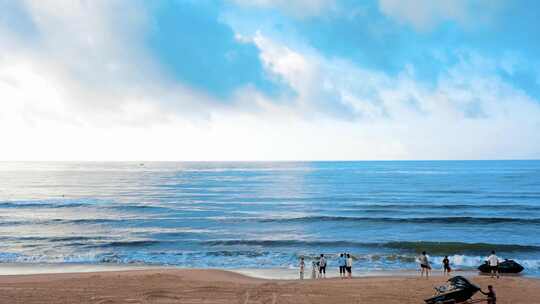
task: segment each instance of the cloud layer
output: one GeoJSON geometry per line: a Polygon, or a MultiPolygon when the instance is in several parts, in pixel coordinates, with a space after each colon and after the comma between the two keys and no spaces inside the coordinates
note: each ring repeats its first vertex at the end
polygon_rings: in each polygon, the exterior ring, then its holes
{"type": "MultiPolygon", "coordinates": [[[[433,4],[422,1],[402,2],[383,0],[363,6],[337,1],[225,1],[220,4],[186,1],[180,6],[167,7],[135,1],[57,1],[0,2],[0,134],[8,144],[0,153],[2,160],[264,160],[321,159],[461,159],[540,158],[540,104],[536,94],[540,76],[539,65],[526,57],[537,47],[533,43],[485,48],[466,39],[476,33],[469,23],[471,2],[456,1],[433,4]],[[390,66],[370,63],[371,54],[395,41],[396,35],[406,35],[401,48],[384,51],[384,57],[395,62],[390,66]],[[340,35],[353,35],[346,50],[327,47],[329,39],[340,39],[340,35]],[[361,29],[355,26],[368,23],[387,26],[361,29]],[[404,49],[413,50],[427,55],[421,60],[404,49]],[[175,21],[182,14],[190,16],[188,24],[175,21]],[[446,45],[431,44],[432,36],[446,41],[446,45]],[[360,33],[366,38],[356,42],[353,37],[360,33]],[[461,37],[463,42],[457,43],[449,37],[461,37]]],[[[472,2],[476,5],[488,5],[481,1],[472,2]]],[[[487,31],[484,24],[477,31],[487,31]]]]}

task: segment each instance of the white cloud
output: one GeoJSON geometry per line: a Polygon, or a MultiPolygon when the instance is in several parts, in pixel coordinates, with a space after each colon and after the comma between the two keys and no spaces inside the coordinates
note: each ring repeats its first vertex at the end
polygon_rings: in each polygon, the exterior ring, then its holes
{"type": "Polygon", "coordinates": [[[319,15],[335,7],[335,0],[229,0],[237,4],[249,7],[272,8],[276,8],[280,10],[296,17],[307,17],[319,15]]]}
{"type": "Polygon", "coordinates": [[[338,58],[327,58],[307,46],[300,48],[285,45],[260,33],[254,37],[240,37],[244,43],[254,43],[261,51],[261,60],[268,75],[285,83],[296,93],[270,97],[251,87],[240,88],[227,105],[219,103],[201,92],[163,78],[158,67],[138,45],[137,30],[145,26],[146,19],[135,8],[126,24],[118,24],[110,5],[122,6],[122,1],[50,2],[27,2],[39,36],[30,42],[0,27],[0,135],[5,143],[0,150],[0,160],[211,160],[374,159],[475,158],[540,157],[540,110],[537,102],[488,72],[496,63],[478,56],[463,57],[460,63],[450,69],[433,85],[425,85],[414,76],[414,67],[394,77],[375,71],[361,68],[338,58]]]}
{"type": "MultiPolygon", "coordinates": [[[[349,133],[352,142],[360,142],[362,147],[370,147],[374,138],[398,149],[394,151],[374,148],[370,158],[491,158],[538,157],[540,150],[540,103],[496,76],[495,70],[500,67],[500,63],[473,53],[467,53],[459,63],[449,68],[433,85],[425,84],[415,77],[413,68],[407,69],[394,78],[379,72],[359,68],[345,61],[325,58],[310,50],[303,53],[289,48],[258,34],[254,41],[261,50],[261,57],[268,72],[278,75],[297,92],[295,103],[300,113],[318,112],[322,115],[329,116],[328,108],[324,106],[324,99],[328,99],[333,105],[342,104],[355,119],[346,123],[348,130],[341,130],[336,133],[352,132],[355,136],[349,133]]],[[[348,148],[334,141],[332,147],[348,148]]]]}
{"type": "Polygon", "coordinates": [[[441,0],[437,1],[427,0],[379,0],[379,9],[385,14],[401,22],[412,24],[416,29],[425,31],[442,22],[449,21],[453,21],[467,27],[474,23],[484,23],[489,21],[491,16],[499,12],[503,4],[501,0],[441,0]]]}

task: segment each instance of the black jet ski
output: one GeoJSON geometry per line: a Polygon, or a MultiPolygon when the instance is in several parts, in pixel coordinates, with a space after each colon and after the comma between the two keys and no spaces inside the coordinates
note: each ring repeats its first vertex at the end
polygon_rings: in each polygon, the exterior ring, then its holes
{"type": "Polygon", "coordinates": [[[476,293],[481,289],[462,276],[456,276],[449,279],[446,284],[435,288],[438,293],[430,298],[424,300],[426,304],[447,303],[457,303],[464,302],[468,300],[476,293]]]}
{"type": "MultiPolygon", "coordinates": [[[[519,273],[524,270],[524,267],[518,263],[513,260],[505,259],[503,262],[499,263],[499,264],[498,268],[500,273],[515,273],[513,274],[519,273]]],[[[478,267],[478,270],[483,273],[490,273],[491,271],[490,267],[487,261],[486,262],[478,267]]]]}

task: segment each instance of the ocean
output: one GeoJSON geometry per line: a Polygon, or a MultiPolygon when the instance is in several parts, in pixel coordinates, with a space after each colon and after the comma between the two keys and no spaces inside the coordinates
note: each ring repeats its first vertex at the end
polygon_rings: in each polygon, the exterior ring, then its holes
{"type": "Polygon", "coordinates": [[[524,275],[540,277],[540,161],[360,161],[356,162],[26,162],[0,162],[0,263],[67,263],[161,265],[201,268],[295,268],[300,256],[305,256],[308,264],[322,252],[329,257],[329,267],[337,266],[336,254],[347,251],[355,257],[354,269],[365,271],[416,269],[415,257],[423,250],[427,251],[435,267],[441,267],[442,256],[448,255],[454,268],[474,270],[493,249],[502,258],[514,259],[525,267],[524,275]]]}

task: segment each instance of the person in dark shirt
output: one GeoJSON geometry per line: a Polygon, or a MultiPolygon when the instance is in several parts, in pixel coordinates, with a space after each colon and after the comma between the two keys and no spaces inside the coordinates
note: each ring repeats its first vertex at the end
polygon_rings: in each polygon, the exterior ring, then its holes
{"type": "Polygon", "coordinates": [[[481,293],[487,296],[487,304],[496,304],[496,295],[492,285],[488,285],[488,292],[483,292],[485,291],[480,290],[481,293]]]}
{"type": "Polygon", "coordinates": [[[445,256],[442,262],[443,262],[443,270],[445,275],[449,275],[451,271],[450,262],[448,256],[445,256]]]}

